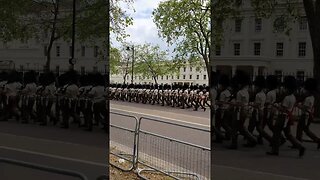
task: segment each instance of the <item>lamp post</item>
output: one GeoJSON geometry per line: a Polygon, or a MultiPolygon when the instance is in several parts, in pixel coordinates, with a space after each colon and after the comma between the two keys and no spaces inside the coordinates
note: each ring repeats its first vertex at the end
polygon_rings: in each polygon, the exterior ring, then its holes
{"type": "Polygon", "coordinates": [[[72,71],[74,68],[75,61],[74,57],[75,51],[75,27],[76,11],[76,0],[73,0],[73,12],[72,27],[72,43],[71,58],[69,59],[69,63],[71,66],[72,71]]]}
{"type": "Polygon", "coordinates": [[[131,80],[131,84],[133,84],[134,69],[134,63],[135,59],[134,55],[135,51],[134,49],[134,45],[132,45],[132,47],[127,46],[127,49],[125,50],[129,51],[132,50],[132,65],[131,80]]]}

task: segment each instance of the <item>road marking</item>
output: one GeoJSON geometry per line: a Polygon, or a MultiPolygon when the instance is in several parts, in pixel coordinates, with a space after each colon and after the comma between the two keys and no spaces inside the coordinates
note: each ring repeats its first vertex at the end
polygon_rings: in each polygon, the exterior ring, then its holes
{"type": "Polygon", "coordinates": [[[108,164],[101,163],[90,161],[77,159],[65,157],[64,156],[60,156],[51,154],[43,153],[32,151],[21,149],[9,147],[4,146],[0,146],[0,149],[4,149],[7,150],[20,152],[29,154],[43,156],[58,159],[64,160],[77,162],[87,164],[98,166],[101,166],[106,167],[107,165],[108,164]]]}
{"type": "Polygon", "coordinates": [[[259,174],[272,176],[285,178],[289,178],[295,180],[310,180],[305,178],[300,178],[291,176],[283,175],[272,173],[260,171],[258,171],[247,169],[234,167],[222,165],[212,165],[215,167],[229,169],[233,170],[242,171],[246,172],[251,173],[259,174]]]}
{"type": "Polygon", "coordinates": [[[207,128],[211,126],[209,125],[208,125],[197,123],[186,121],[176,119],[172,118],[165,117],[156,115],[150,114],[145,113],[137,112],[126,110],[116,108],[112,108],[111,106],[111,110],[115,110],[129,113],[138,114],[142,115],[147,116],[163,119],[168,120],[170,120],[183,123],[194,125],[207,128]]]}
{"type": "MultiPolygon", "coordinates": [[[[157,110],[153,109],[149,109],[147,110],[152,111],[160,113],[165,113],[170,114],[177,115],[185,117],[189,117],[188,118],[190,117],[203,120],[207,120],[210,118],[208,117],[200,117],[192,115],[186,115],[182,113],[168,112],[164,110],[157,110]]],[[[143,108],[137,107],[133,107],[124,105],[116,104],[111,104],[111,108],[113,106],[120,108],[118,107],[128,108],[130,109],[131,107],[131,111],[133,109],[141,109],[146,110],[143,108]]]]}
{"type": "Polygon", "coordinates": [[[35,140],[40,141],[51,143],[58,143],[67,145],[82,146],[93,148],[102,149],[98,147],[94,147],[87,145],[83,144],[79,144],[68,142],[56,140],[52,140],[39,138],[32,137],[19,135],[7,133],[2,133],[1,131],[0,135],[12,136],[14,137],[23,138],[31,140],[35,140]]]}

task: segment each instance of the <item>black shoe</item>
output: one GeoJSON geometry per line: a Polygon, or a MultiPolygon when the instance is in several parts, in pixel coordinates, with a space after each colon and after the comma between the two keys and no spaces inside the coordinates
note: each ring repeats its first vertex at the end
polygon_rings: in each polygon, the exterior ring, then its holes
{"type": "Polygon", "coordinates": [[[29,122],[25,120],[21,121],[22,124],[28,124],[29,122]]]}
{"type": "Polygon", "coordinates": [[[263,145],[263,139],[262,138],[258,138],[257,144],[258,143],[259,145],[263,145]]]}
{"type": "Polygon", "coordinates": [[[41,123],[38,125],[42,126],[46,126],[48,124],[46,123],[41,123]]]}
{"type": "Polygon", "coordinates": [[[305,148],[303,146],[301,149],[300,147],[299,153],[299,157],[303,157],[305,153],[305,148]]]}
{"type": "Polygon", "coordinates": [[[81,124],[80,126],[79,124],[79,128],[82,128],[87,126],[85,124],[81,124]]]}
{"type": "Polygon", "coordinates": [[[279,153],[278,152],[274,152],[270,151],[272,152],[266,152],[267,155],[275,156],[279,156],[279,153]]]}
{"type": "Polygon", "coordinates": [[[91,132],[92,130],[92,128],[86,128],[85,131],[87,131],[91,132]]]}
{"type": "Polygon", "coordinates": [[[60,128],[66,129],[70,128],[67,126],[61,126],[60,128]]]}

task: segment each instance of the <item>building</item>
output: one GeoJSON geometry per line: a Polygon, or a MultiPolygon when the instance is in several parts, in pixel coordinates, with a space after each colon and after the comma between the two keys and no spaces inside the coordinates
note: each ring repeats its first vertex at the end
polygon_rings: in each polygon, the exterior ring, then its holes
{"type": "MultiPolygon", "coordinates": [[[[229,75],[233,75],[237,69],[244,70],[252,76],[274,74],[280,77],[287,75],[293,75],[301,79],[308,77],[313,76],[313,56],[311,40],[309,33],[308,25],[304,10],[302,1],[298,6],[301,11],[301,16],[297,21],[289,23],[285,26],[286,21],[281,15],[285,9],[279,6],[270,18],[260,18],[255,16],[254,10],[250,5],[250,0],[243,0],[238,2],[240,2],[241,14],[236,18],[230,18],[223,23],[224,35],[221,44],[215,47],[214,63],[213,69],[229,75]],[[291,29],[290,33],[286,35],[286,27],[291,29]]],[[[159,83],[166,83],[183,82],[197,84],[207,84],[207,74],[205,69],[201,69],[195,70],[188,66],[185,68],[181,68],[179,76],[167,76],[159,78],[159,83]]],[[[149,83],[151,79],[142,79],[136,78],[134,82],[141,83],[149,83]]],[[[112,76],[111,81],[122,83],[118,76],[112,76]]]]}
{"type": "MultiPolygon", "coordinates": [[[[47,40],[36,40],[32,39],[27,42],[23,43],[18,41],[14,41],[9,43],[0,45],[0,68],[5,69],[9,68],[13,68],[19,71],[26,71],[30,70],[43,71],[46,61],[46,56],[47,40]]],[[[92,46],[84,44],[77,42],[75,48],[75,53],[76,63],[74,69],[82,73],[87,72],[98,71],[104,74],[106,67],[106,61],[102,61],[99,57],[99,46],[92,46]]],[[[55,72],[63,72],[69,70],[69,59],[71,56],[71,42],[66,42],[62,40],[54,42],[51,52],[51,70],[55,72]]]]}

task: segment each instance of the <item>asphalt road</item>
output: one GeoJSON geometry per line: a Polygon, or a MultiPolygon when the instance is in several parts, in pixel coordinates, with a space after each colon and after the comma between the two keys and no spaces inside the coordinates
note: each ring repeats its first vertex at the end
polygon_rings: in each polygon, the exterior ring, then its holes
{"type": "MultiPolygon", "coordinates": [[[[67,130],[58,127],[48,126],[44,127],[33,124],[20,124],[12,120],[8,122],[0,122],[0,158],[3,158],[15,160],[36,164],[42,166],[46,166],[80,173],[87,177],[89,180],[94,179],[101,175],[106,174],[106,161],[107,149],[106,151],[107,136],[101,129],[95,129],[94,132],[86,132],[74,126],[67,130]]],[[[56,179],[69,180],[78,179],[68,176],[60,175],[43,171],[23,167],[6,163],[0,162],[0,179],[3,180],[28,179],[41,180],[56,179]]]]}
{"type": "MultiPolygon", "coordinates": [[[[254,148],[247,148],[239,146],[239,150],[229,150],[225,147],[229,145],[229,141],[223,144],[215,144],[213,152],[214,164],[212,168],[214,175],[211,179],[218,180],[254,180],[258,179],[267,180],[319,180],[320,178],[319,164],[320,160],[320,151],[316,150],[316,144],[308,142],[303,142],[307,149],[304,158],[298,158],[298,151],[289,148],[290,143],[288,142],[281,147],[279,157],[268,157],[265,153],[271,149],[267,144],[258,146],[254,148]]],[[[202,128],[209,127],[209,112],[198,111],[194,111],[187,109],[181,109],[168,107],[164,107],[156,105],[150,105],[131,103],[117,101],[112,103],[113,111],[126,111],[130,114],[137,116],[137,117],[146,116],[162,119],[168,119],[168,121],[172,121],[183,124],[187,124],[202,128]]],[[[206,134],[195,134],[182,129],[164,127],[166,125],[154,124],[152,125],[148,124],[143,128],[188,142],[193,143],[207,147],[209,147],[210,137],[206,134]]],[[[312,128],[320,137],[320,125],[315,123],[312,128]]],[[[246,143],[239,137],[239,145],[246,143]]]]}

